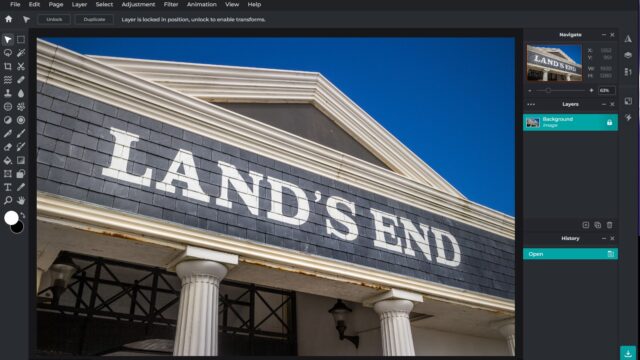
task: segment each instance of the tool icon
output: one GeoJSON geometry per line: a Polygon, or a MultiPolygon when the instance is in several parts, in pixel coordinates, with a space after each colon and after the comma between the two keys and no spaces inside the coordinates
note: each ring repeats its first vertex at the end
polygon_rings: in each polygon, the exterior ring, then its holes
{"type": "Polygon", "coordinates": [[[1,38],[2,46],[13,46],[14,44],[14,34],[10,33],[4,33],[6,34],[2,34],[1,38]]]}
{"type": "Polygon", "coordinates": [[[24,196],[20,196],[16,201],[19,205],[25,205],[23,204],[27,201],[26,200],[24,196]]]}
{"type": "Polygon", "coordinates": [[[7,130],[7,133],[6,131],[3,137],[6,138],[12,134],[12,129],[8,129],[10,130],[7,130]]]}
{"type": "Polygon", "coordinates": [[[12,196],[7,195],[5,198],[4,202],[4,206],[5,205],[9,204],[13,202],[13,200],[12,196]]]}
{"type": "Polygon", "coordinates": [[[21,183],[16,190],[17,191],[21,191],[26,185],[25,183],[21,183]]]}
{"type": "Polygon", "coordinates": [[[19,138],[25,133],[26,129],[22,129],[16,136],[16,138],[19,138]]]}

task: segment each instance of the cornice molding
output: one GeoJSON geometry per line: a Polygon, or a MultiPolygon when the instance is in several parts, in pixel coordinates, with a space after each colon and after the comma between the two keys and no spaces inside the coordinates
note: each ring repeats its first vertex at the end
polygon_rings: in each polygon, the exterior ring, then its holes
{"type": "Polygon", "coordinates": [[[315,72],[309,72],[185,63],[97,56],[91,57],[108,65],[191,96],[212,102],[271,102],[280,103],[303,102],[311,103],[393,170],[412,179],[426,184],[455,196],[465,197],[450,184],[322,75],[315,72]]]}
{"type": "Polygon", "coordinates": [[[343,278],[360,283],[377,284],[383,287],[397,289],[417,293],[423,296],[483,309],[513,313],[516,306],[512,300],[460,289],[436,283],[403,276],[384,271],[277,247],[189,227],[147,217],[115,210],[100,206],[45,193],[37,192],[37,220],[85,230],[89,227],[105,228],[112,232],[123,234],[122,238],[131,238],[142,237],[158,242],[175,243],[184,246],[192,246],[237,255],[244,259],[264,261],[293,268],[327,275],[334,279],[343,278]]]}
{"type": "Polygon", "coordinates": [[[38,39],[37,76],[40,81],[99,100],[130,111],[266,156],[271,158],[408,204],[510,239],[514,239],[514,218],[457,196],[438,190],[433,187],[371,164],[365,161],[332,149],[201,100],[104,64],[99,61],[38,39]]]}

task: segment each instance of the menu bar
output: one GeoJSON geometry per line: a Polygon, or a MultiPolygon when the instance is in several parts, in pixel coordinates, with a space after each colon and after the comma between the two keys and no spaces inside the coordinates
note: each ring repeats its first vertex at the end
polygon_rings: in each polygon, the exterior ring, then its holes
{"type": "Polygon", "coordinates": [[[238,10],[319,10],[330,11],[395,10],[449,10],[454,9],[477,10],[538,10],[551,9],[555,11],[594,10],[634,10],[637,6],[633,1],[617,0],[612,0],[605,2],[593,0],[568,0],[560,2],[553,0],[540,0],[533,2],[520,2],[508,0],[492,0],[488,1],[466,0],[458,0],[443,2],[400,0],[370,0],[366,2],[359,0],[326,1],[322,0],[270,0],[248,1],[218,0],[184,1],[69,1],[65,0],[49,1],[20,1],[1,2],[0,6],[1,10],[54,10],[65,11],[76,10],[80,11],[93,10],[125,10],[129,9],[166,10],[211,9],[238,10]]]}

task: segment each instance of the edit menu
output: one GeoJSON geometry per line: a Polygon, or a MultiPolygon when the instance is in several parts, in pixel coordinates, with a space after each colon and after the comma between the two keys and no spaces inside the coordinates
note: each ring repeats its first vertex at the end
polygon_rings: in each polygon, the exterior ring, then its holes
{"type": "Polygon", "coordinates": [[[637,28],[606,28],[602,29],[564,29],[524,30],[523,116],[521,120],[522,162],[522,271],[524,280],[522,316],[527,320],[523,322],[522,347],[527,359],[636,359],[637,323],[637,262],[638,258],[636,222],[637,218],[638,106],[637,81],[637,28]]]}

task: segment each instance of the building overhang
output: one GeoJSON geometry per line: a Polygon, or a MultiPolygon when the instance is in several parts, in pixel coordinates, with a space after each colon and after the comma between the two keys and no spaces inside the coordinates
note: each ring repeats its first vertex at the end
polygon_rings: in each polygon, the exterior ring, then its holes
{"type": "MultiPolygon", "coordinates": [[[[137,261],[150,265],[168,267],[172,265],[177,255],[183,253],[189,246],[239,255],[239,262],[253,264],[291,272],[302,272],[315,277],[361,286],[378,291],[383,290],[398,289],[416,293],[429,298],[502,313],[514,312],[514,300],[507,299],[449,286],[337,260],[310,255],[303,252],[290,250],[265,244],[260,244],[239,238],[188,227],[178,227],[168,222],[144,216],[126,213],[100,206],[39,192],[37,197],[38,217],[39,222],[93,233],[130,241],[139,246],[149,246],[164,249],[160,257],[145,257],[144,251],[128,251],[129,255],[120,255],[129,261],[137,261]]],[[[67,242],[67,247],[73,242],[67,242]]],[[[123,248],[118,250],[128,252],[123,248]]]]}

